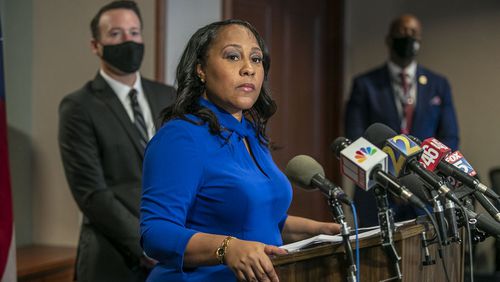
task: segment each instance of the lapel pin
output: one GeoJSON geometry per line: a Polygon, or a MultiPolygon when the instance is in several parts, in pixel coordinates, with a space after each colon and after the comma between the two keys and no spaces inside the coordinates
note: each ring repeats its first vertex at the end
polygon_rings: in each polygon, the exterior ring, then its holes
{"type": "Polygon", "coordinates": [[[426,85],[428,81],[427,77],[424,75],[420,75],[418,79],[419,83],[423,85],[426,85]]]}

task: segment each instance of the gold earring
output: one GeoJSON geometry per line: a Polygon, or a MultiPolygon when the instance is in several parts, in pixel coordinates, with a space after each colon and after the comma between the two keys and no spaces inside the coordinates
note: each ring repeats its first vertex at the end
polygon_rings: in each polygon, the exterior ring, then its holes
{"type": "Polygon", "coordinates": [[[205,82],[204,78],[200,77],[199,76],[200,81],[204,84],[205,82]]]}

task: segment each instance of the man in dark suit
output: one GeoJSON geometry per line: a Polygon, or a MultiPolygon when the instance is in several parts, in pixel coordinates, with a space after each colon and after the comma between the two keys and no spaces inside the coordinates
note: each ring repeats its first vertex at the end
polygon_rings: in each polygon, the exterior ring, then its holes
{"type": "Polygon", "coordinates": [[[139,221],[139,207],[141,192],[142,167],[144,148],[159,124],[157,119],[161,110],[173,102],[176,91],[171,87],[142,78],[138,71],[143,57],[142,20],[137,5],[131,1],[116,1],[102,7],[91,22],[92,38],[91,42],[92,50],[100,59],[101,67],[95,78],[87,83],[80,89],[66,96],[60,104],[59,144],[66,176],[73,195],[83,215],[78,251],[76,277],[78,281],[144,281],[149,267],[153,266],[155,262],[146,256],[140,246],[139,221]]]}
{"type": "MultiPolygon", "coordinates": [[[[457,149],[459,141],[458,126],[449,84],[446,78],[431,71],[416,63],[416,59],[422,40],[422,31],[420,22],[415,16],[406,14],[400,16],[392,21],[386,39],[386,43],[389,50],[389,62],[373,70],[367,72],[355,78],[353,82],[350,98],[347,104],[345,116],[345,128],[347,138],[354,140],[362,136],[367,127],[376,122],[383,123],[400,133],[412,135],[422,140],[429,137],[434,137],[453,149],[457,149]]],[[[354,195],[361,226],[378,225],[375,199],[371,191],[363,192],[358,189],[354,195]]],[[[398,221],[417,216],[412,208],[392,203],[398,221]]]]}

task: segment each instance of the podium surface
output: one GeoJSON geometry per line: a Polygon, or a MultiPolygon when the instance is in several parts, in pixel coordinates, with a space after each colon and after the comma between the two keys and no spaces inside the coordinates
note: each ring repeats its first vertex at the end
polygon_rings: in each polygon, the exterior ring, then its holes
{"type": "MultiPolygon", "coordinates": [[[[344,248],[342,243],[325,243],[325,244],[273,258],[273,263],[281,281],[293,282],[306,281],[346,281],[346,272],[347,266],[344,256],[344,248]]],[[[438,256],[436,244],[429,246],[429,251],[436,264],[423,266],[422,262],[424,258],[422,247],[421,233],[425,231],[424,226],[419,224],[410,223],[398,228],[394,233],[394,243],[398,254],[401,258],[400,265],[403,276],[402,281],[447,281],[441,259],[438,256]]],[[[359,240],[360,250],[360,281],[397,281],[395,267],[380,244],[379,234],[372,237],[364,238],[359,240]]],[[[465,242],[462,238],[462,244],[453,243],[443,247],[444,259],[449,276],[451,281],[464,281],[464,262],[465,242]]],[[[352,243],[354,253],[355,243],[352,243]]]]}

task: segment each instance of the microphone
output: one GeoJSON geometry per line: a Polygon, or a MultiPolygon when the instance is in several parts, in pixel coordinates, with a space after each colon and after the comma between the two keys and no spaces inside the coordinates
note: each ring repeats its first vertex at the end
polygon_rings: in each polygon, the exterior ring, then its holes
{"type": "Polygon", "coordinates": [[[498,209],[491,203],[491,201],[482,194],[477,191],[473,191],[474,195],[478,201],[485,209],[496,221],[500,222],[500,213],[498,209]]]}
{"type": "Polygon", "coordinates": [[[410,191],[425,202],[429,204],[432,200],[433,197],[430,192],[434,190],[428,188],[428,184],[423,181],[416,175],[414,173],[401,177],[398,179],[402,185],[403,185],[410,191]]]}
{"type": "Polygon", "coordinates": [[[476,172],[459,151],[451,153],[451,149],[436,139],[434,138],[428,138],[422,142],[415,137],[411,136],[408,137],[417,143],[422,145],[421,146],[424,151],[420,160],[423,166],[430,171],[434,171],[436,169],[444,175],[451,177],[460,182],[473,189],[477,190],[486,195],[495,199],[500,199],[499,195],[475,178],[476,172]]]}
{"type": "Polygon", "coordinates": [[[330,181],[323,175],[325,175],[323,167],[315,160],[311,157],[306,155],[298,155],[291,159],[286,166],[284,173],[288,177],[290,181],[304,189],[309,190],[313,190],[317,188],[326,195],[331,196],[340,201],[350,206],[352,202],[341,188],[330,181]]]}
{"type": "Polygon", "coordinates": [[[387,171],[387,155],[381,150],[377,148],[372,144],[363,138],[357,139],[354,143],[348,139],[343,137],[339,137],[332,143],[331,148],[341,163],[341,173],[351,179],[354,183],[365,191],[370,189],[377,183],[372,177],[376,170],[387,171]]]}
{"type": "Polygon", "coordinates": [[[480,183],[474,176],[476,172],[459,151],[450,154],[451,150],[445,145],[436,139],[431,137],[421,142],[416,137],[410,136],[411,139],[417,143],[421,143],[424,151],[420,160],[423,166],[432,171],[437,169],[446,176],[452,177],[456,186],[458,186],[462,183],[475,190],[473,192],[476,198],[485,209],[495,220],[500,221],[500,212],[482,193],[497,199],[495,192],[480,183]]]}
{"type": "Polygon", "coordinates": [[[427,182],[431,187],[456,203],[460,205],[460,202],[447,186],[445,182],[441,180],[438,176],[424,168],[422,164],[418,161],[423,151],[419,145],[403,134],[399,135],[390,128],[383,124],[375,123],[369,127],[365,132],[365,136],[369,141],[374,140],[379,143],[374,144],[377,145],[383,146],[383,151],[389,155],[389,171],[397,177],[400,177],[409,174],[410,172],[414,172],[427,182]],[[386,140],[385,142],[380,140],[386,140]]]}
{"type": "MultiPolygon", "coordinates": [[[[426,138],[423,142],[412,136],[407,136],[422,147],[423,152],[419,161],[423,166],[425,168],[430,171],[435,171],[443,159],[451,153],[451,149],[436,139],[434,138],[426,138]]],[[[438,223],[440,226],[442,238],[446,238],[443,243],[447,243],[447,238],[450,237],[452,241],[456,242],[460,240],[458,229],[454,202],[448,199],[445,200],[444,214],[436,211],[440,209],[440,204],[436,198],[435,200],[435,217],[438,222],[446,218],[446,225],[442,223],[438,223]]],[[[452,181],[457,185],[457,181],[452,181]]]]}
{"type": "Polygon", "coordinates": [[[399,183],[395,177],[387,173],[387,155],[365,139],[361,137],[354,142],[344,137],[339,137],[331,143],[331,148],[341,163],[341,172],[350,179],[358,186],[367,191],[377,184],[390,192],[394,195],[422,209],[425,209],[425,205],[420,199],[399,183]]]}
{"type": "Polygon", "coordinates": [[[348,205],[352,205],[352,202],[340,187],[337,186],[324,177],[324,168],[311,157],[306,155],[298,155],[291,159],[286,166],[285,171],[285,175],[295,184],[307,190],[318,188],[326,195],[329,197],[329,204],[336,220],[341,226],[341,233],[346,254],[349,265],[347,269],[348,271],[348,281],[356,281],[356,274],[357,270],[349,238],[350,232],[349,228],[345,220],[345,217],[339,201],[348,205]]]}
{"type": "MultiPolygon", "coordinates": [[[[500,236],[500,224],[497,222],[490,216],[488,214],[476,213],[472,211],[466,207],[462,207],[462,210],[466,213],[470,220],[475,220],[477,228],[491,235],[496,236],[500,236]]],[[[429,197],[424,188],[426,185],[421,179],[414,175],[409,175],[401,178],[400,177],[400,181],[412,192],[421,198],[430,201],[429,197]]]]}
{"type": "Polygon", "coordinates": [[[457,221],[455,205],[453,201],[446,199],[444,212],[446,220],[448,224],[448,237],[452,238],[451,240],[454,242],[459,242],[460,240],[457,221]]]}
{"type": "Polygon", "coordinates": [[[487,233],[496,237],[500,236],[500,224],[493,219],[489,215],[480,213],[476,213],[466,208],[464,208],[465,211],[470,219],[475,219],[476,221],[476,226],[481,230],[482,230],[487,233]]]}
{"type": "Polygon", "coordinates": [[[445,219],[445,211],[443,207],[439,198],[439,194],[434,190],[431,190],[431,194],[433,194],[433,210],[435,218],[438,224],[438,233],[439,231],[442,239],[442,241],[443,245],[447,245],[449,244],[448,237],[448,232],[449,227],[448,223],[445,219]]]}
{"type": "Polygon", "coordinates": [[[412,140],[421,146],[423,150],[423,153],[419,161],[427,170],[431,171],[435,171],[438,166],[443,159],[451,153],[451,149],[436,139],[431,137],[426,139],[422,142],[417,138],[413,136],[407,136],[412,140]]]}
{"type": "MultiPolygon", "coordinates": [[[[443,245],[448,245],[448,232],[450,224],[446,216],[446,209],[443,209],[443,205],[441,203],[439,198],[439,194],[434,189],[429,189],[428,184],[424,182],[415,174],[412,173],[399,178],[400,182],[407,187],[410,191],[414,193],[420,198],[424,200],[429,203],[432,203],[433,208],[432,210],[437,223],[436,230],[440,235],[443,245]]],[[[456,220],[455,225],[456,227],[456,220]]]]}
{"type": "Polygon", "coordinates": [[[387,155],[364,138],[360,138],[353,142],[348,139],[343,137],[338,137],[330,146],[341,163],[341,172],[349,178],[364,190],[368,190],[375,186],[374,191],[377,204],[378,213],[378,217],[381,233],[381,244],[394,264],[397,276],[400,280],[402,275],[399,263],[401,259],[396,250],[393,239],[393,234],[395,227],[394,222],[393,211],[389,207],[387,195],[387,190],[397,194],[396,196],[417,204],[421,204],[421,208],[425,208],[423,203],[409,192],[403,187],[391,176],[386,173],[387,167],[387,155]]]}
{"type": "Polygon", "coordinates": [[[493,190],[489,189],[484,185],[480,183],[477,179],[473,177],[477,173],[458,150],[454,152],[445,158],[446,162],[453,168],[451,169],[458,170],[452,175],[449,176],[454,179],[462,182],[465,186],[470,187],[474,190],[473,194],[478,201],[485,209],[496,221],[500,222],[500,211],[496,207],[485,195],[492,197],[498,201],[498,196],[493,190]],[[455,177],[460,174],[462,176],[455,177]]]}
{"type": "Polygon", "coordinates": [[[445,158],[446,162],[451,165],[444,165],[439,167],[440,171],[445,175],[449,175],[465,184],[465,185],[474,189],[496,200],[500,199],[499,195],[475,178],[476,172],[459,151],[454,152],[445,158]]]}

